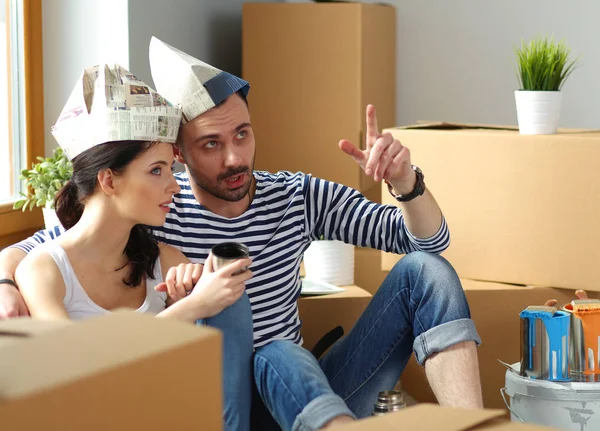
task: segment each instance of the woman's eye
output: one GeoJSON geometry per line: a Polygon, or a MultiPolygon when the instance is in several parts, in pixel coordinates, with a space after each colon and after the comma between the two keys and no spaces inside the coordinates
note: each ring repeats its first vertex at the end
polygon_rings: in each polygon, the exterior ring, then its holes
{"type": "Polygon", "coordinates": [[[158,167],[154,168],[151,172],[151,174],[156,175],[160,175],[162,171],[160,167],[158,167]]]}

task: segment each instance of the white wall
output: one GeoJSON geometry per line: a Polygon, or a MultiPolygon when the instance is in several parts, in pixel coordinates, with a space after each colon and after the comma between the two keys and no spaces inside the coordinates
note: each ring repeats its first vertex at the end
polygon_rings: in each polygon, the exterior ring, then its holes
{"type": "Polygon", "coordinates": [[[45,0],[43,6],[45,126],[46,134],[46,153],[50,154],[56,143],[50,132],[50,128],[58,117],[76,81],[84,67],[105,62],[119,63],[134,73],[147,84],[153,85],[148,62],[148,47],[152,35],[192,55],[231,73],[239,74],[241,70],[241,16],[244,0],[45,0]]]}
{"type": "Polygon", "coordinates": [[[45,151],[48,156],[57,145],[49,129],[54,124],[84,68],[102,63],[117,63],[129,68],[128,19],[128,0],[43,0],[44,99],[45,135],[45,151]]]}
{"type": "Polygon", "coordinates": [[[464,0],[387,0],[396,7],[397,19],[397,124],[409,124],[421,119],[503,124],[517,124],[513,91],[518,88],[512,46],[537,35],[554,35],[557,40],[564,39],[576,55],[582,54],[580,68],[574,72],[563,88],[564,92],[560,127],[600,128],[600,86],[597,82],[600,72],[600,2],[596,0],[504,0],[500,1],[464,0]]]}

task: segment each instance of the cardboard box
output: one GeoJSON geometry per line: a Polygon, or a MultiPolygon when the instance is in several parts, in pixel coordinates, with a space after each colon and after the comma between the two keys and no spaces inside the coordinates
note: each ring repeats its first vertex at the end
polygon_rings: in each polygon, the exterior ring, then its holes
{"type": "Polygon", "coordinates": [[[0,322],[0,339],[11,338],[0,347],[0,430],[144,430],[198,430],[222,431],[221,334],[216,330],[129,311],[117,311],[107,315],[75,323],[59,324],[34,322],[28,319],[0,322]]]}
{"type": "Polygon", "coordinates": [[[381,269],[381,251],[375,249],[359,247],[355,247],[355,283],[374,295],[381,285],[389,272],[381,269]]]}
{"type": "MultiPolygon", "coordinates": [[[[386,129],[410,149],[412,162],[422,168],[427,186],[432,192],[446,216],[452,239],[451,247],[443,254],[454,266],[461,277],[465,278],[514,283],[600,291],[600,273],[597,269],[600,258],[600,231],[597,227],[600,205],[600,131],[563,131],[553,135],[524,136],[516,130],[471,128],[459,125],[421,126],[417,128],[398,128],[386,129]]],[[[399,256],[382,255],[382,268],[389,270],[399,256]]],[[[394,203],[384,184],[382,188],[382,202],[394,203]]]]}
{"type": "Polygon", "coordinates": [[[346,139],[362,147],[366,130],[365,107],[370,102],[377,107],[378,120],[381,127],[394,126],[396,110],[396,9],[389,5],[354,2],[339,2],[335,4],[274,2],[268,3],[244,2],[242,9],[242,77],[251,83],[252,89],[248,96],[252,114],[252,124],[256,139],[256,169],[272,171],[285,170],[306,172],[327,180],[338,182],[362,191],[371,188],[375,183],[353,160],[338,148],[339,139],[346,139]]]}
{"type": "Polygon", "coordinates": [[[372,297],[370,293],[357,286],[343,286],[347,291],[328,295],[308,296],[302,296],[299,300],[298,304],[300,317],[302,321],[302,333],[304,340],[304,347],[310,350],[314,347],[318,340],[331,330],[338,326],[342,326],[346,335],[366,308],[372,297]]]}
{"type": "MultiPolygon", "coordinates": [[[[504,387],[506,369],[498,360],[508,363],[514,363],[520,361],[520,320],[519,313],[529,305],[540,305],[549,299],[557,299],[559,304],[564,304],[575,298],[572,291],[542,287],[521,286],[461,279],[471,311],[471,316],[475,323],[482,342],[478,349],[479,364],[485,408],[506,409],[499,390],[504,387]]],[[[436,399],[427,382],[424,369],[413,358],[409,362],[401,378],[403,388],[419,402],[435,403],[436,399]]]]}
{"type": "Polygon", "coordinates": [[[449,408],[426,404],[405,408],[400,411],[377,417],[368,418],[344,425],[332,427],[330,431],[395,431],[400,430],[423,431],[533,431],[555,430],[554,428],[544,427],[512,422],[502,418],[503,412],[496,410],[470,410],[449,408]]]}

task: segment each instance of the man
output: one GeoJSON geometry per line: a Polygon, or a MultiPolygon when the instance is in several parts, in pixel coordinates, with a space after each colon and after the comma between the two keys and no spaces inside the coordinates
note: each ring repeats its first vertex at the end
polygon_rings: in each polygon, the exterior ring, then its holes
{"type": "MultiPolygon", "coordinates": [[[[212,245],[226,240],[242,242],[249,246],[254,277],[245,284],[252,306],[255,350],[254,379],[261,400],[282,429],[313,430],[370,415],[379,391],[394,387],[413,350],[419,362],[424,365],[431,386],[441,405],[482,408],[476,346],[480,341],[470,316],[466,299],[455,271],[437,254],[449,245],[449,235],[442,213],[430,192],[425,188],[421,171],[411,165],[410,151],[389,134],[379,134],[374,106],[367,106],[366,150],[362,151],[345,139],[339,147],[377,181],[386,181],[400,208],[371,203],[355,190],[301,173],[254,171],[255,142],[246,98],[249,84],[154,39],[150,48],[150,62],[155,86],[171,103],[181,103],[185,121],[178,138],[176,160],[185,164],[186,172],[176,176],[182,191],[176,196],[166,223],[153,231],[158,239],[181,249],[193,262],[204,262],[212,245]],[[297,302],[300,291],[299,266],[305,249],[320,236],[407,255],[394,267],[353,329],[318,360],[302,347],[297,302]]],[[[10,279],[24,252],[56,234],[43,232],[1,253],[0,276],[10,279]]],[[[0,285],[0,303],[16,305],[19,314],[23,311],[15,286],[0,285]]],[[[268,427],[259,416],[256,427],[268,427]]]]}

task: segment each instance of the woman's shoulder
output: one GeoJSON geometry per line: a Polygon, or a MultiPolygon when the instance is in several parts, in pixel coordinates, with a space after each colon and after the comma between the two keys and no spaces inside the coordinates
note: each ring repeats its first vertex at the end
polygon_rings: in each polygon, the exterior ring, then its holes
{"type": "Polygon", "coordinates": [[[52,240],[37,247],[27,254],[27,255],[19,264],[18,268],[42,269],[59,271],[58,267],[53,256],[53,255],[59,246],[52,240]]]}
{"type": "Polygon", "coordinates": [[[55,259],[51,253],[54,247],[44,244],[32,251],[20,262],[16,270],[15,276],[20,288],[29,290],[43,288],[48,288],[54,286],[59,289],[64,290],[64,281],[60,270],[55,259]]]}

